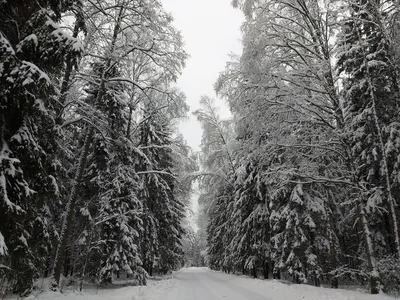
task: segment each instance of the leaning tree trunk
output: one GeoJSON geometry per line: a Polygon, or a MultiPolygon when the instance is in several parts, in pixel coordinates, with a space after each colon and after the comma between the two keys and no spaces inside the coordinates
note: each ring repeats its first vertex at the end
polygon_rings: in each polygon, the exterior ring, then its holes
{"type": "MultiPolygon", "coordinates": [[[[56,111],[57,113],[56,122],[59,126],[60,125],[62,121],[62,114],[67,96],[71,80],[71,76],[73,72],[74,64],[71,53],[69,53],[66,58],[66,66],[64,74],[61,85],[59,101],[59,105],[62,106],[56,111]]],[[[76,21],[74,26],[72,38],[77,38],[79,31],[79,25],[78,21],[76,21]]]]}
{"type": "MultiPolygon", "coordinates": [[[[95,131],[94,127],[89,125],[85,138],[83,149],[79,160],[78,167],[75,177],[74,183],[71,190],[71,193],[68,200],[65,211],[65,215],[62,226],[59,243],[58,244],[54,261],[53,274],[53,281],[52,285],[53,289],[57,289],[60,282],[60,277],[62,270],[62,264],[64,259],[66,247],[69,236],[69,231],[73,218],[75,206],[78,194],[78,192],[85,168],[89,152],[90,146],[94,137],[95,131]]],[[[108,69],[110,68],[115,48],[117,37],[120,32],[121,24],[123,18],[124,6],[121,5],[116,23],[114,29],[109,53],[106,61],[100,84],[99,91],[95,100],[95,103],[99,103],[105,94],[106,84],[105,86],[108,69]]]]}
{"type": "Polygon", "coordinates": [[[54,262],[53,273],[53,288],[59,287],[60,278],[62,270],[65,253],[72,221],[73,215],[78,194],[78,190],[82,179],[85,168],[90,147],[94,134],[94,128],[90,126],[86,135],[84,143],[83,150],[80,157],[77,171],[71,191],[71,193],[65,208],[65,214],[62,226],[59,242],[57,248],[54,262]]]}

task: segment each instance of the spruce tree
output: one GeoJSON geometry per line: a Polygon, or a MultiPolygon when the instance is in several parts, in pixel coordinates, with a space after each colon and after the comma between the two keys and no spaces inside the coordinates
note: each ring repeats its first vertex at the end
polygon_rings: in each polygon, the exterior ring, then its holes
{"type": "Polygon", "coordinates": [[[59,192],[59,174],[57,153],[59,136],[55,127],[57,87],[54,80],[62,73],[66,56],[70,56],[73,62],[79,55],[82,49],[80,43],[59,26],[61,13],[71,9],[73,5],[78,5],[80,1],[38,1],[29,4],[24,1],[16,1],[11,3],[7,1],[0,4],[0,16],[3,21],[0,26],[0,62],[1,66],[0,81],[2,88],[0,92],[1,103],[0,118],[1,167],[0,171],[2,200],[0,206],[2,222],[0,229],[9,255],[1,258],[13,271],[10,281],[14,283],[14,291],[24,294],[29,292],[34,278],[43,275],[48,263],[47,258],[51,251],[51,238],[55,232],[51,229],[53,218],[52,211],[59,192]]]}
{"type": "MultiPolygon", "coordinates": [[[[391,251],[398,256],[400,252],[398,225],[395,207],[394,193],[397,189],[397,180],[393,176],[397,171],[398,166],[396,160],[398,153],[397,148],[393,146],[398,138],[398,116],[399,96],[398,71],[395,64],[390,40],[386,32],[382,10],[381,1],[365,0],[349,2],[348,7],[351,15],[344,24],[344,32],[340,41],[339,65],[340,71],[347,75],[344,81],[343,97],[347,113],[346,117],[347,131],[355,160],[357,181],[362,183],[365,189],[358,204],[363,226],[367,226],[370,218],[368,214],[372,212],[378,213],[375,208],[386,203],[391,221],[391,225],[389,228],[383,224],[384,231],[382,235],[393,236],[389,241],[393,245],[391,251]]],[[[369,229],[364,234],[371,280],[371,293],[378,293],[378,287],[379,275],[376,264],[374,240],[369,229]]]]}
{"type": "Polygon", "coordinates": [[[183,259],[182,241],[183,233],[182,223],[185,208],[184,205],[176,195],[174,190],[177,183],[173,171],[174,164],[172,152],[171,132],[167,120],[156,112],[155,114],[149,116],[148,121],[142,123],[139,133],[142,146],[146,148],[143,152],[146,158],[140,166],[141,170],[139,173],[143,173],[142,183],[144,200],[144,211],[148,214],[144,217],[146,226],[142,238],[143,257],[145,260],[145,266],[148,272],[157,271],[163,273],[177,269],[180,265],[183,259]]]}

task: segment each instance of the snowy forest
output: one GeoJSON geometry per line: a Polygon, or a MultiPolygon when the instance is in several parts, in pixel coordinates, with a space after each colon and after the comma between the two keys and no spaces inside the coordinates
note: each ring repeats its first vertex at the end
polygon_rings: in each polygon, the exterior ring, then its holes
{"type": "Polygon", "coordinates": [[[86,281],[102,284],[125,279],[136,285],[145,285],[150,275],[167,273],[185,266],[207,266],[216,271],[336,288],[346,285],[363,286],[371,292],[400,295],[400,0],[233,0],[232,5],[246,16],[241,28],[243,52],[239,55],[232,54],[215,85],[215,94],[229,105],[231,118],[220,118],[217,100],[208,95],[201,97],[201,108],[193,112],[203,129],[200,153],[195,153],[188,145],[177,126],[190,110],[183,93],[176,84],[188,58],[182,36],[160,0],[0,0],[0,296],[8,290],[23,296],[30,295],[38,278],[49,278],[49,289],[57,291],[69,282],[81,288],[86,281]],[[199,184],[199,208],[196,232],[187,218],[195,179],[199,184]]]}
{"type": "Polygon", "coordinates": [[[35,279],[42,277],[51,277],[51,288],[58,289],[62,277],[72,277],[80,281],[95,279],[105,283],[121,276],[145,285],[147,274],[159,273],[163,274],[180,267],[183,260],[182,238],[184,231],[182,224],[191,188],[191,182],[185,174],[196,171],[196,164],[191,151],[177,130],[177,123],[188,111],[184,95],[174,85],[187,57],[180,34],[172,24],[172,18],[157,0],[45,0],[35,1],[0,1],[0,200],[0,286],[23,295],[29,294],[35,279]]]}
{"type": "Polygon", "coordinates": [[[344,283],[362,284],[375,294],[380,290],[398,293],[400,281],[400,244],[399,240],[400,196],[400,7],[399,1],[362,0],[248,0],[233,1],[233,5],[242,10],[245,16],[242,32],[243,53],[239,56],[233,55],[215,84],[216,94],[228,102],[233,117],[228,120],[219,117],[216,101],[206,95],[202,100],[202,108],[195,113],[203,126],[201,195],[199,200],[203,217],[208,219],[208,226],[199,229],[207,231],[208,241],[207,263],[213,269],[259,277],[283,279],[298,283],[336,287],[344,283]]]}

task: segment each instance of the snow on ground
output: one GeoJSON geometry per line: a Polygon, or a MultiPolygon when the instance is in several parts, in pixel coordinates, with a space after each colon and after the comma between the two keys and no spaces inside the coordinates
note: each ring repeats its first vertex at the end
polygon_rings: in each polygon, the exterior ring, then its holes
{"type": "Polygon", "coordinates": [[[371,295],[360,292],[337,289],[321,288],[305,285],[287,285],[275,280],[259,280],[240,276],[230,275],[218,272],[212,271],[206,268],[187,268],[175,273],[172,278],[158,281],[149,281],[148,286],[144,287],[126,287],[110,289],[89,290],[83,293],[75,292],[68,292],[65,294],[60,294],[48,292],[35,297],[31,296],[30,300],[136,300],[251,300],[391,300],[395,299],[384,295],[371,295]]]}
{"type": "Polygon", "coordinates": [[[36,295],[29,296],[26,300],[144,300],[163,299],[158,297],[166,291],[170,290],[174,283],[174,281],[170,279],[155,281],[149,280],[147,286],[128,286],[124,287],[114,286],[107,288],[98,288],[93,287],[85,289],[83,292],[75,291],[67,291],[63,293],[57,293],[49,291],[36,295]]]}

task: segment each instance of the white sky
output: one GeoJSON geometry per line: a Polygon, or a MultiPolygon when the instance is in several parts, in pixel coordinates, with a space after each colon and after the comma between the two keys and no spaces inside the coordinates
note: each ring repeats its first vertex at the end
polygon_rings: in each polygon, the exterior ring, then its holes
{"type": "MultiPolygon", "coordinates": [[[[174,18],[174,25],[181,32],[185,42],[185,47],[190,56],[181,77],[178,81],[178,86],[187,95],[187,102],[191,109],[189,115],[189,119],[181,124],[180,129],[188,143],[194,151],[198,151],[201,140],[202,131],[200,125],[192,114],[192,112],[199,108],[200,96],[205,95],[215,97],[213,86],[220,72],[224,70],[225,65],[229,58],[228,53],[241,53],[240,30],[240,26],[244,19],[241,12],[237,9],[232,8],[230,0],[161,0],[166,10],[171,13],[174,18]]],[[[229,115],[229,110],[223,101],[218,101],[221,116],[225,116],[229,115]]]]}
{"type": "MultiPolygon", "coordinates": [[[[181,32],[185,43],[185,49],[190,55],[182,74],[177,83],[179,88],[187,95],[187,103],[190,107],[189,118],[181,123],[180,130],[191,148],[195,151],[199,151],[200,147],[202,132],[200,125],[192,113],[200,107],[199,103],[202,95],[215,96],[213,87],[218,77],[219,73],[223,71],[226,63],[229,59],[228,53],[241,53],[241,39],[240,26],[244,19],[241,12],[231,6],[230,0],[161,0],[166,10],[173,15],[175,27],[181,32]]],[[[188,218],[193,228],[197,230],[196,218],[198,209],[198,188],[197,183],[193,186],[195,191],[191,198],[192,207],[188,218]]],[[[229,116],[229,109],[223,101],[219,100],[217,104],[220,108],[221,117],[229,116]]]]}

